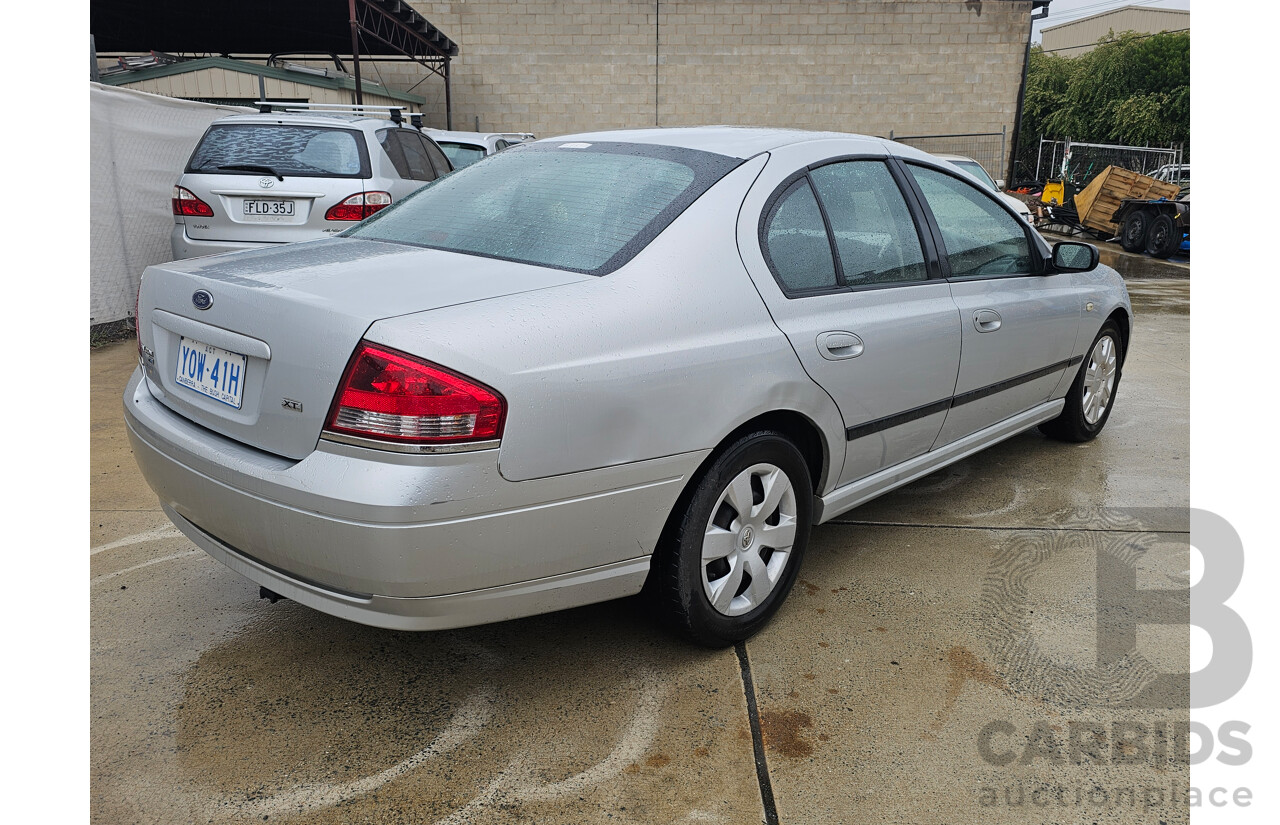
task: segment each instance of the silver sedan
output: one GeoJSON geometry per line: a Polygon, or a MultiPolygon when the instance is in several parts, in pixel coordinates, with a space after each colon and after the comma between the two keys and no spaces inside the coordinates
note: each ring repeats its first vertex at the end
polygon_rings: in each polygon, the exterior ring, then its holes
{"type": "Polygon", "coordinates": [[[136,459],[168,516],[195,544],[266,590],[349,620],[390,628],[429,630],[496,621],[647,592],[656,613],[696,643],[721,646],[754,634],[778,608],[797,577],[812,526],[1031,427],[1067,442],[1089,440],[1102,430],[1112,409],[1131,330],[1131,307],[1122,281],[1086,243],[1047,244],[992,191],[951,166],[909,146],[848,134],[712,127],[582,134],[519,145],[438,180],[336,238],[149,267],[139,295],[139,362],[123,401],[136,459]]]}

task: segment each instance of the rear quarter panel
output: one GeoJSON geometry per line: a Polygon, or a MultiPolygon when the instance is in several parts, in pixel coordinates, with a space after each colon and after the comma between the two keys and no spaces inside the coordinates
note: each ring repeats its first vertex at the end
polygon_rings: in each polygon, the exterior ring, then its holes
{"type": "Polygon", "coordinates": [[[745,193],[766,161],[763,155],[742,164],[694,203],[637,257],[614,273],[575,284],[380,321],[367,332],[368,339],[417,354],[482,381],[501,392],[509,405],[499,461],[502,477],[516,482],[712,448],[744,421],[773,410],[795,410],[815,423],[828,443],[839,447],[827,476],[837,478],[843,453],[843,423],[833,401],[805,374],[786,339],[773,322],[739,258],[735,236],[737,214],[745,193]]]}

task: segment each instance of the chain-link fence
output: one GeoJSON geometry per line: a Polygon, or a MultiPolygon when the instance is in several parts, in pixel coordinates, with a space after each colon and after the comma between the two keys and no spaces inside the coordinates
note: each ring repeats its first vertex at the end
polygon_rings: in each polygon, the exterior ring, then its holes
{"type": "Polygon", "coordinates": [[[1109,166],[1115,166],[1152,177],[1162,166],[1181,165],[1184,161],[1184,148],[1180,146],[1161,148],[1089,143],[1041,138],[1034,154],[1034,168],[1030,168],[1032,158],[1029,153],[1020,152],[1018,180],[1026,178],[1042,185],[1047,180],[1063,180],[1080,189],[1109,166]]]}
{"type": "Polygon", "coordinates": [[[962,155],[973,159],[983,166],[992,179],[998,181],[1005,178],[1007,159],[1007,127],[1002,127],[1001,131],[984,133],[921,135],[899,136],[890,130],[889,139],[904,143],[933,154],[951,154],[962,155]]]}

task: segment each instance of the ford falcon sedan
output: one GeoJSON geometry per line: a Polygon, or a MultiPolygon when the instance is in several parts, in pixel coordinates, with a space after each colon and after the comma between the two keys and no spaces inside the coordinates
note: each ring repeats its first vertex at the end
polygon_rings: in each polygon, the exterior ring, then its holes
{"type": "Polygon", "coordinates": [[[334,238],[149,266],[138,299],[139,366],[124,392],[125,416],[138,464],[172,522],[204,551],[269,591],[346,619],[387,628],[423,630],[481,624],[644,593],[655,614],[700,645],[721,646],[749,637],[777,611],[797,576],[813,526],[1029,428],[1074,443],[1097,437],[1111,414],[1130,336],[1132,310],[1123,282],[1086,243],[1048,244],[990,189],[922,151],[871,136],[704,126],[582,134],[521,144],[439,179],[334,238]]]}

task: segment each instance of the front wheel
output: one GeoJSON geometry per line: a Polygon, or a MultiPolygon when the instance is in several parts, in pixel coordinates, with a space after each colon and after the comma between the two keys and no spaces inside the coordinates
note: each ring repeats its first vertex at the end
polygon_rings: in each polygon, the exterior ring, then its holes
{"type": "Polygon", "coordinates": [[[1111,412],[1120,379],[1124,352],[1119,328],[1114,321],[1108,320],[1103,325],[1085,357],[1066,397],[1063,411],[1057,418],[1040,425],[1039,429],[1046,435],[1063,441],[1082,442],[1092,440],[1101,432],[1111,412]]]}
{"type": "Polygon", "coordinates": [[[675,513],[659,547],[655,565],[655,594],[668,622],[690,640],[709,647],[725,647],[755,634],[779,608],[794,582],[810,534],[813,496],[808,466],[796,446],[779,432],[763,431],[736,440],[713,461],[697,483],[682,512],[675,513]]]}

